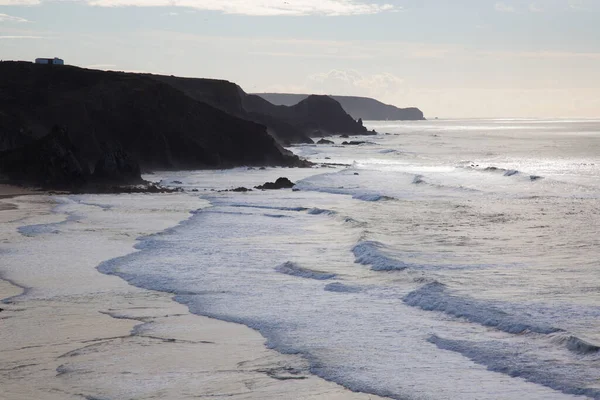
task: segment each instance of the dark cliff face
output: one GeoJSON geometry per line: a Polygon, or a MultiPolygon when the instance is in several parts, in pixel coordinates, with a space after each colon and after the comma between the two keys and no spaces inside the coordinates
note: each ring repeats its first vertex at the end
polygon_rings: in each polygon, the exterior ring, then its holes
{"type": "Polygon", "coordinates": [[[22,145],[47,134],[54,125],[67,126],[73,145],[79,149],[83,162],[91,168],[104,156],[105,144],[116,144],[146,169],[201,168],[230,167],[241,165],[298,165],[302,162],[275,142],[263,125],[236,117],[195,99],[175,87],[144,75],[90,70],[65,66],[56,67],[26,63],[2,62],[0,66],[0,115],[11,116],[0,123],[0,144],[6,149],[22,145]]]}
{"type": "Polygon", "coordinates": [[[293,118],[291,118],[290,111],[287,107],[276,106],[259,97],[242,93],[242,103],[250,118],[267,126],[271,129],[271,134],[281,142],[287,145],[295,143],[313,143],[308,132],[293,118]]]}
{"type": "Polygon", "coordinates": [[[228,113],[235,116],[241,117],[245,117],[245,111],[242,104],[241,88],[234,83],[223,80],[192,78],[185,78],[173,76],[153,75],[146,75],[156,80],[167,84],[181,91],[195,100],[203,102],[228,113]]]}
{"type": "Polygon", "coordinates": [[[208,79],[182,78],[167,76],[149,75],[152,79],[168,84],[195,99],[206,103],[226,112],[264,125],[268,128],[268,132],[282,144],[287,145],[295,143],[313,143],[310,137],[336,133],[355,134],[361,134],[367,132],[364,128],[350,117],[336,101],[326,96],[315,96],[301,106],[288,107],[284,106],[277,106],[258,96],[246,94],[238,85],[225,81],[217,81],[208,79]]]}
{"type": "Polygon", "coordinates": [[[282,121],[293,127],[294,131],[289,131],[284,135],[278,134],[293,143],[300,143],[313,142],[304,139],[308,137],[318,137],[330,134],[366,134],[367,130],[344,111],[338,102],[327,96],[312,95],[294,106],[276,106],[257,95],[246,95],[243,102],[244,108],[248,111],[282,121]]]}
{"type": "Polygon", "coordinates": [[[66,130],[55,127],[51,133],[24,146],[16,149],[0,152],[0,173],[13,182],[24,183],[32,183],[43,186],[63,188],[82,185],[86,183],[90,177],[90,172],[86,164],[82,159],[78,150],[73,144],[66,130]]]}
{"type": "Polygon", "coordinates": [[[356,118],[361,118],[365,120],[425,120],[424,115],[422,111],[417,108],[400,108],[382,103],[374,99],[360,97],[342,96],[335,97],[349,114],[356,118]]]}
{"type": "MultiPolygon", "coordinates": [[[[385,104],[372,98],[349,96],[331,96],[334,100],[338,101],[345,111],[356,119],[361,118],[364,120],[425,120],[424,115],[422,111],[417,108],[399,108],[392,105],[385,104]]],[[[309,96],[305,94],[264,93],[256,94],[276,105],[294,106],[309,96]]]]}
{"type": "MultiPolygon", "coordinates": [[[[347,114],[339,103],[329,96],[312,95],[290,108],[294,117],[305,129],[317,132],[321,131],[324,134],[364,134],[368,130],[359,122],[355,121],[351,116],[347,114]]],[[[322,136],[319,132],[314,136],[322,136]]]]}

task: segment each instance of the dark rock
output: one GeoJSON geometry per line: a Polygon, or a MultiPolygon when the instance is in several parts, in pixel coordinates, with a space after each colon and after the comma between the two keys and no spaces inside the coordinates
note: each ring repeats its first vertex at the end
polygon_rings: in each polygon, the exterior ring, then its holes
{"type": "Polygon", "coordinates": [[[342,138],[349,138],[349,135],[347,134],[343,134],[339,136],[342,138]]]}
{"type": "Polygon", "coordinates": [[[67,188],[84,184],[89,180],[90,172],[86,163],[82,160],[78,149],[74,146],[66,129],[54,126],[51,133],[22,147],[12,150],[0,152],[0,173],[6,176],[13,182],[26,183],[50,187],[67,188]]]}
{"type": "Polygon", "coordinates": [[[259,170],[266,170],[266,167],[260,167],[259,170]]]}
{"type": "Polygon", "coordinates": [[[361,141],[345,141],[341,144],[344,145],[360,145],[365,143],[367,142],[361,141]]]}
{"type": "Polygon", "coordinates": [[[243,187],[239,187],[237,188],[229,190],[232,192],[249,192],[253,190],[251,189],[250,189],[243,187]]]}
{"type": "Polygon", "coordinates": [[[92,177],[95,182],[135,184],[142,183],[141,172],[139,164],[126,152],[120,148],[111,151],[107,151],[97,162],[92,177]]]}
{"type": "Polygon", "coordinates": [[[176,184],[183,184],[183,182],[176,180],[175,180],[171,183],[176,184]]]}
{"type": "Polygon", "coordinates": [[[354,175],[358,175],[360,174],[355,172],[354,175]]]}
{"type": "Polygon", "coordinates": [[[280,177],[274,183],[272,182],[267,182],[263,185],[258,186],[254,187],[257,189],[264,190],[272,190],[288,188],[293,188],[295,184],[289,180],[290,179],[284,177],[280,177]]]}
{"type": "Polygon", "coordinates": [[[321,137],[327,134],[346,133],[359,135],[367,133],[367,129],[356,121],[344,111],[340,104],[329,96],[311,95],[294,105],[290,106],[275,106],[259,96],[243,94],[243,107],[250,115],[273,130],[272,134],[281,141],[292,143],[312,143],[305,138],[311,137],[321,137]],[[274,120],[288,124],[287,128],[283,130],[273,125],[274,120]]]}
{"type": "Polygon", "coordinates": [[[335,144],[334,142],[326,139],[322,139],[318,141],[317,144],[335,144]]]}
{"type": "Polygon", "coordinates": [[[194,192],[198,192],[198,189],[193,189],[190,191],[194,192]]]}

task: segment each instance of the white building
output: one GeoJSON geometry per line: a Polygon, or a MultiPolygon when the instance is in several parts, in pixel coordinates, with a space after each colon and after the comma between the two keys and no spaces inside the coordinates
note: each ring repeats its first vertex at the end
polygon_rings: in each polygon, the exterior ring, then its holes
{"type": "Polygon", "coordinates": [[[64,60],[59,58],[37,58],[35,61],[36,64],[40,64],[59,65],[64,65],[64,60]]]}

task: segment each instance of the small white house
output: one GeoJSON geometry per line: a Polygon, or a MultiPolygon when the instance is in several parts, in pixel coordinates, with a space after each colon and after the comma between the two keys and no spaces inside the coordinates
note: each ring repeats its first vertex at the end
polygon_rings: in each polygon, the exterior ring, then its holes
{"type": "Polygon", "coordinates": [[[64,60],[59,58],[37,58],[35,61],[36,64],[59,65],[64,65],[64,60]]]}

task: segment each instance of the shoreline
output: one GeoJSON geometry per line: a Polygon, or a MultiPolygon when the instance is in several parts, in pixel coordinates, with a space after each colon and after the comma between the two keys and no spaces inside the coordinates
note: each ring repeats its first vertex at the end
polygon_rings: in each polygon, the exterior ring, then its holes
{"type": "MultiPolygon", "coordinates": [[[[200,208],[202,200],[181,194],[155,196],[123,195],[117,198],[132,208],[132,215],[118,229],[106,230],[101,224],[111,211],[85,204],[86,218],[71,225],[62,225],[57,234],[26,237],[16,232],[17,226],[37,224],[61,224],[65,216],[51,211],[56,204],[51,196],[22,196],[9,198],[16,208],[0,210],[0,251],[11,247],[11,252],[2,256],[7,262],[0,272],[0,296],[3,310],[0,314],[3,326],[0,332],[0,382],[7,400],[27,398],[47,399],[116,398],[150,398],[181,399],[211,397],[224,397],[244,399],[282,398],[339,399],[381,399],[376,396],[353,392],[309,373],[308,361],[299,356],[281,354],[265,347],[265,338],[249,327],[191,314],[187,307],[174,301],[171,294],[140,289],[115,276],[104,275],[96,269],[100,262],[133,252],[137,237],[166,229],[186,218],[190,210],[200,208]],[[164,204],[165,196],[169,196],[170,215],[152,221],[150,210],[164,204]],[[43,257],[32,257],[31,251],[40,247],[45,250],[43,257]],[[89,254],[80,250],[95,247],[89,254]]],[[[107,201],[117,196],[94,196],[94,201],[107,201]]]]}

